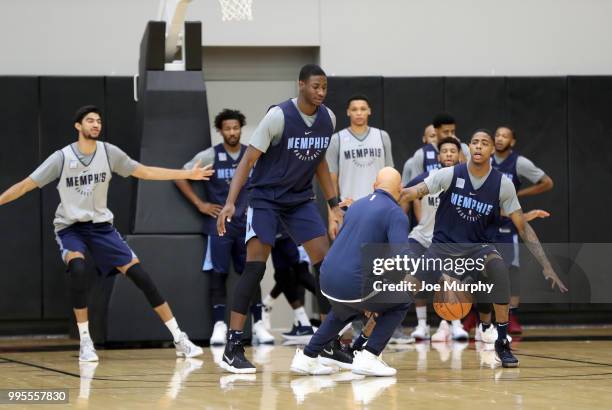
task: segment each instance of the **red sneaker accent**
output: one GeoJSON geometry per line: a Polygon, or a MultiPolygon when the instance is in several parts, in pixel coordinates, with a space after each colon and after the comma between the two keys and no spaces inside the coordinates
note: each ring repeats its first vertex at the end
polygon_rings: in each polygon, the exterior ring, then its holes
{"type": "Polygon", "coordinates": [[[473,329],[478,325],[478,316],[477,312],[473,309],[472,309],[469,314],[465,317],[462,323],[465,330],[468,332],[473,329]]]}
{"type": "Polygon", "coordinates": [[[522,334],[522,327],[519,321],[517,316],[511,313],[509,315],[509,319],[508,332],[511,334],[522,334]]]}

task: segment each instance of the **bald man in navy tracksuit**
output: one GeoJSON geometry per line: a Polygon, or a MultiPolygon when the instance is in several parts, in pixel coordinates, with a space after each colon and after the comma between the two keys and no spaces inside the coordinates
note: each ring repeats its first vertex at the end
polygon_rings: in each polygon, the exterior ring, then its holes
{"type": "Polygon", "coordinates": [[[382,169],[378,174],[373,193],[357,201],[350,207],[345,215],[344,222],[336,240],[331,247],[322,264],[320,280],[321,291],[331,302],[332,310],[303,351],[298,350],[291,366],[292,371],[303,374],[326,374],[332,371],[325,359],[318,356],[343,327],[365,311],[377,313],[376,325],[363,350],[356,353],[353,362],[353,372],[368,375],[394,375],[396,370],[383,363],[380,356],[396,328],[403,320],[409,307],[409,298],[408,294],[402,301],[389,301],[387,296],[381,292],[376,295],[364,296],[363,288],[364,278],[362,270],[361,249],[364,244],[371,243],[406,244],[409,231],[408,219],[397,202],[401,191],[401,176],[395,169],[387,167],[382,169]]]}

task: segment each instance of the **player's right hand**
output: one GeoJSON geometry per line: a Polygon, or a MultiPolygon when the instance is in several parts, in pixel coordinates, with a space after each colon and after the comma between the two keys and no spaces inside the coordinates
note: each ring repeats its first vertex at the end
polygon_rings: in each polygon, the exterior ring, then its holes
{"type": "Polygon", "coordinates": [[[335,220],[331,219],[330,218],[328,225],[328,233],[331,239],[331,240],[335,240],[337,236],[339,230],[339,226],[335,220]]]}
{"type": "Polygon", "coordinates": [[[537,218],[547,218],[551,215],[547,211],[539,209],[535,209],[524,213],[525,220],[529,222],[530,221],[537,218]]]}
{"type": "Polygon", "coordinates": [[[230,222],[232,217],[233,217],[235,212],[235,205],[227,202],[220,212],[217,218],[217,229],[220,236],[224,235],[226,231],[225,226],[225,221],[230,222]]]}
{"type": "Polygon", "coordinates": [[[202,203],[198,205],[198,210],[202,213],[208,215],[212,217],[217,218],[219,214],[223,208],[222,206],[217,204],[206,202],[202,202],[202,203]]]}

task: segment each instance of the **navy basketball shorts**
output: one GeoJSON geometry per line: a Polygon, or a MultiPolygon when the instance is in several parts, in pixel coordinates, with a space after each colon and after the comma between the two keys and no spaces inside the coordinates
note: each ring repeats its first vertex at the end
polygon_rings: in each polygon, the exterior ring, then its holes
{"type": "Polygon", "coordinates": [[[233,262],[234,270],[237,273],[243,273],[246,259],[246,245],[244,240],[244,236],[229,236],[209,235],[208,237],[205,257],[202,271],[213,271],[219,273],[229,273],[230,269],[230,263],[233,262]]]}
{"type": "Polygon", "coordinates": [[[273,246],[278,232],[284,230],[288,233],[295,242],[301,244],[318,237],[326,235],[327,230],[319,213],[317,206],[314,201],[309,201],[295,206],[280,209],[264,208],[255,208],[249,207],[247,213],[247,230],[245,242],[248,242],[251,238],[256,237],[263,243],[268,245],[273,246]]]}
{"type": "Polygon", "coordinates": [[[427,250],[428,249],[419,242],[413,238],[409,237],[408,239],[409,249],[409,253],[411,257],[418,257],[422,255],[424,255],[427,250]]]}
{"type": "Polygon", "coordinates": [[[111,272],[116,268],[129,264],[133,259],[137,257],[113,225],[109,223],[78,222],[57,232],[56,235],[56,240],[60,248],[61,257],[64,262],[68,252],[81,252],[84,256],[87,251],[92,257],[97,267],[102,274],[107,274],[111,272]]]}
{"type": "Polygon", "coordinates": [[[279,238],[277,238],[272,249],[271,254],[274,269],[278,271],[285,271],[290,269],[294,265],[300,262],[300,253],[297,246],[289,236],[285,234],[281,234],[279,238]]]}
{"type": "MultiPolygon", "coordinates": [[[[487,257],[494,255],[501,257],[495,246],[491,244],[476,244],[468,249],[464,247],[459,254],[451,250],[452,244],[433,243],[423,254],[423,258],[428,259],[439,259],[443,261],[449,259],[462,259],[464,260],[471,259],[474,267],[477,259],[483,259],[482,263],[486,266],[487,257]],[[450,244],[450,247],[445,246],[450,244]]],[[[469,276],[473,279],[477,279],[483,271],[473,269],[469,271],[461,272],[441,271],[434,268],[421,272],[416,273],[420,280],[425,280],[431,283],[437,281],[443,273],[463,281],[469,276]]],[[[436,266],[431,262],[429,266],[436,266]]]]}
{"type": "Polygon", "coordinates": [[[518,234],[514,232],[510,231],[508,232],[500,232],[496,234],[495,239],[496,247],[498,250],[504,261],[509,268],[513,266],[518,267],[520,266],[519,261],[519,247],[518,234]]]}

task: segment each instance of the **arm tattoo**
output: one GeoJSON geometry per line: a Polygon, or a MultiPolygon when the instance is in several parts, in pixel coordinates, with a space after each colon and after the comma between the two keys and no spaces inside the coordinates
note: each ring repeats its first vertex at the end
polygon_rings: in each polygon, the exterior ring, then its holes
{"type": "Polygon", "coordinates": [[[530,251],[544,269],[551,267],[548,259],[536,234],[532,227],[525,221],[524,228],[521,233],[521,237],[530,251]]]}
{"type": "Polygon", "coordinates": [[[422,182],[416,186],[417,193],[419,198],[428,194],[428,188],[426,184],[422,182]]]}

